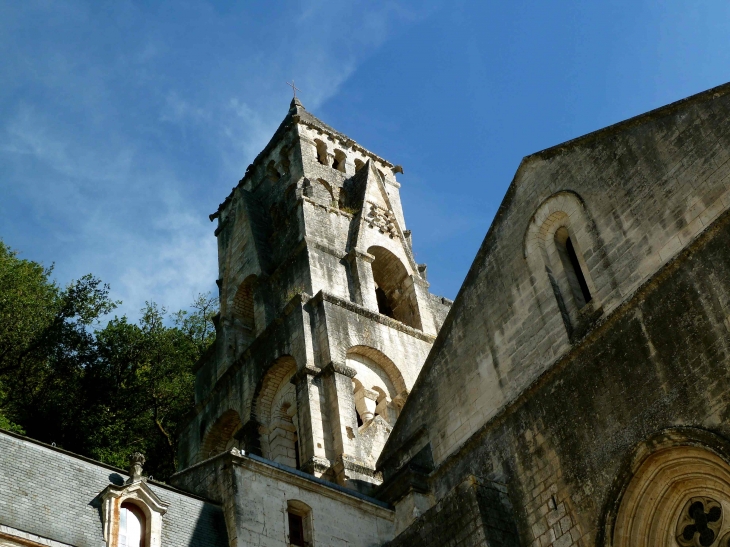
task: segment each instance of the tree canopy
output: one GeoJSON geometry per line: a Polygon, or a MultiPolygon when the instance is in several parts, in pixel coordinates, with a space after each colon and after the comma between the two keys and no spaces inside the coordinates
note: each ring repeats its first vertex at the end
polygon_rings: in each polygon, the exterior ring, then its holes
{"type": "Polygon", "coordinates": [[[110,299],[109,286],[90,274],[61,288],[52,278],[52,269],[22,258],[0,241],[0,428],[7,429],[113,465],[125,467],[131,453],[140,451],[147,455],[147,470],[158,479],[166,478],[175,471],[177,431],[193,406],[193,366],[214,340],[215,330],[212,322],[217,302],[208,295],[199,295],[190,309],[171,313],[154,303],[147,303],[138,322],[133,324],[123,315],[102,323],[120,304],[110,299]]]}

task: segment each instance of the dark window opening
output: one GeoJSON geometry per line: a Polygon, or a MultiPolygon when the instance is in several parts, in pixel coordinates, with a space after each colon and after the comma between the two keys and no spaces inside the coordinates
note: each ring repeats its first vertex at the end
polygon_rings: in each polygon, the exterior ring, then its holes
{"type": "Polygon", "coordinates": [[[346,157],[345,153],[341,150],[335,150],[334,158],[332,163],[332,167],[338,171],[345,172],[346,162],[346,157]]]}
{"type": "Polygon", "coordinates": [[[359,413],[355,407],[356,418],[357,422],[357,426],[360,427],[362,426],[364,422],[363,421],[359,413]]]}
{"type": "Polygon", "coordinates": [[[304,536],[304,524],[302,516],[290,512],[288,513],[289,531],[289,541],[290,545],[302,547],[306,547],[304,536]]]}
{"type": "Polygon", "coordinates": [[[317,152],[317,159],[319,163],[323,165],[327,165],[327,147],[325,143],[319,139],[315,139],[315,141],[317,152]]]}
{"type": "Polygon", "coordinates": [[[290,169],[290,161],[288,157],[288,150],[282,150],[280,154],[280,165],[284,171],[284,173],[288,173],[290,169]]]}
{"type": "Polygon", "coordinates": [[[387,316],[393,318],[393,310],[389,304],[387,296],[384,290],[377,286],[375,290],[379,313],[387,316]]]}
{"type": "Polygon", "coordinates": [[[566,240],[565,246],[570,262],[575,274],[585,303],[590,302],[592,298],[586,281],[584,276],[576,253],[574,247],[569,236],[566,240]]]}
{"type": "Polygon", "coordinates": [[[281,177],[281,175],[276,168],[274,160],[273,160],[268,163],[266,172],[269,179],[273,182],[277,182],[281,177]]]}
{"type": "Polygon", "coordinates": [[[294,444],[295,460],[295,465],[296,469],[300,469],[300,464],[299,445],[298,440],[295,440],[294,444]]]}

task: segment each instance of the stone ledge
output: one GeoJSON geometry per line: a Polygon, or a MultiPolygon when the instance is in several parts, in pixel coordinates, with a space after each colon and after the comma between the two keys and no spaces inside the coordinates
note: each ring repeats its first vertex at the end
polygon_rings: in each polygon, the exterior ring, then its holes
{"type": "Polygon", "coordinates": [[[436,337],[427,334],[417,329],[408,326],[396,320],[370,310],[364,307],[324,291],[321,291],[309,300],[314,307],[322,302],[326,302],[346,309],[374,321],[424,341],[431,343],[435,341],[436,337]]]}
{"type": "Polygon", "coordinates": [[[293,484],[303,489],[310,490],[325,496],[339,500],[350,505],[356,505],[361,508],[365,508],[381,517],[389,519],[394,519],[393,508],[387,503],[360,493],[356,491],[316,477],[304,472],[252,454],[234,453],[225,453],[234,465],[245,467],[254,472],[293,484]]]}

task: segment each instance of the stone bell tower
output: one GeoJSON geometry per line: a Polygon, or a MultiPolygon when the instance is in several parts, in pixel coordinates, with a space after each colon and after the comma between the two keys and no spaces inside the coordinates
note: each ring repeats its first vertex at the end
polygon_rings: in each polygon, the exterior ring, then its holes
{"type": "Polygon", "coordinates": [[[179,459],[182,470],[233,447],[366,493],[380,482],[374,466],[452,302],[429,293],[425,266],[415,262],[403,214],[396,175],[403,171],[310,115],[296,97],[278,130],[210,220],[218,220],[220,313],[215,344],[196,367],[196,409],[181,438],[179,459]]]}

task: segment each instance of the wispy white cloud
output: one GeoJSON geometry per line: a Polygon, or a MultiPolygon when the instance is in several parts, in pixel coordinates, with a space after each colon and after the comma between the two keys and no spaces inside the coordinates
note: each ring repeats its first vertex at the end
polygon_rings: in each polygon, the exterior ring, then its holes
{"type": "Polygon", "coordinates": [[[221,13],[205,2],[186,2],[184,9],[189,21],[174,21],[164,9],[154,10],[121,1],[109,11],[84,2],[34,3],[0,8],[0,69],[11,83],[0,94],[0,235],[30,258],[56,263],[61,283],[91,271],[112,285],[113,296],[124,301],[121,311],[135,317],[145,301],[155,301],[172,309],[186,307],[197,293],[212,290],[217,274],[216,242],[206,215],[222,200],[273,133],[289,107],[285,82],[293,77],[304,91],[305,106],[314,111],[336,94],[359,65],[401,25],[407,25],[421,16],[391,3],[348,3],[306,0],[289,12],[272,10],[269,21],[253,19],[243,6],[221,13]]]}

